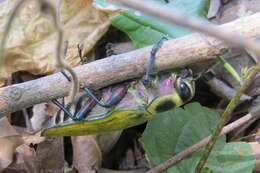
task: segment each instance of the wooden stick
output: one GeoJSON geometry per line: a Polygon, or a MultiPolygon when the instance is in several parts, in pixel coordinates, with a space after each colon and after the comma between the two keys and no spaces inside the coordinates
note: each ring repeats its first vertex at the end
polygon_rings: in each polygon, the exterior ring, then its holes
{"type": "MultiPolygon", "coordinates": [[[[117,82],[139,77],[144,73],[146,64],[151,50],[151,46],[122,54],[113,56],[74,68],[80,82],[84,86],[88,86],[97,89],[117,82]]],[[[195,62],[199,62],[216,59],[217,56],[229,51],[230,51],[230,47],[222,41],[216,39],[205,35],[196,33],[178,39],[166,41],[157,54],[154,71],[160,71],[190,64],[195,62]]],[[[0,89],[0,117],[12,112],[40,103],[49,101],[55,98],[66,96],[70,89],[70,83],[59,73],[58,73],[35,80],[1,88],[0,89]]],[[[260,30],[260,13],[257,13],[248,17],[241,18],[232,22],[219,26],[223,31],[227,31],[233,33],[239,33],[246,37],[253,37],[257,35],[260,30]]]]}

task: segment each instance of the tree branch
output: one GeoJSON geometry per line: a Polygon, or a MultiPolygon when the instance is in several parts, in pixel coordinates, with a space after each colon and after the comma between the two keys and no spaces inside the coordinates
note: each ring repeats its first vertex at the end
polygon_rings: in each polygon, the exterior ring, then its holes
{"type": "MultiPolygon", "coordinates": [[[[97,89],[117,82],[139,77],[144,73],[145,69],[151,49],[151,46],[122,54],[113,56],[74,68],[80,83],[84,86],[88,86],[97,89]]],[[[196,62],[200,62],[210,60],[216,60],[218,56],[230,51],[230,47],[223,42],[214,38],[201,34],[196,33],[178,39],[166,41],[157,54],[154,71],[159,71],[187,65],[196,62]]],[[[6,87],[0,88],[0,117],[12,112],[29,107],[33,105],[52,100],[52,99],[67,96],[71,85],[60,73],[58,73],[35,80],[6,87]]],[[[242,18],[218,27],[223,31],[227,30],[232,33],[241,33],[246,37],[255,37],[260,29],[260,13],[257,13],[251,16],[242,18]]]]}
{"type": "Polygon", "coordinates": [[[260,44],[257,40],[250,39],[245,36],[241,36],[243,32],[238,31],[238,32],[234,34],[231,30],[233,29],[229,28],[224,29],[221,27],[217,27],[207,24],[204,22],[195,17],[189,16],[183,13],[179,12],[179,10],[177,9],[170,8],[164,5],[155,2],[149,1],[127,0],[118,0],[116,1],[130,8],[133,8],[141,11],[151,15],[155,17],[163,19],[169,22],[195,30],[212,36],[215,37],[235,46],[247,49],[251,51],[252,51],[258,55],[260,55],[260,44]]]}

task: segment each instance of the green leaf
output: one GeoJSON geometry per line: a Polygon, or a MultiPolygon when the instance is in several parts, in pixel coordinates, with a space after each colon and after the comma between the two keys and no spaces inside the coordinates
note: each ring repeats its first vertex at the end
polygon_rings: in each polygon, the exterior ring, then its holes
{"type": "MultiPolygon", "coordinates": [[[[156,115],[153,119],[148,122],[147,127],[140,141],[142,144],[147,154],[151,167],[154,167],[170,158],[194,144],[205,137],[211,134],[215,128],[217,123],[219,120],[219,115],[214,111],[208,108],[200,106],[198,103],[192,103],[185,106],[185,110],[181,108],[177,108],[171,111],[170,111],[156,115]]],[[[242,170],[243,173],[252,172],[255,162],[255,158],[249,155],[252,155],[252,151],[249,145],[245,143],[232,143],[226,144],[224,135],[224,137],[219,138],[215,146],[206,166],[215,173],[229,173],[242,172],[237,170],[242,170]]],[[[203,150],[200,150],[195,152],[190,156],[186,158],[172,167],[167,169],[165,172],[173,173],[189,173],[194,172],[196,165],[200,158],[203,150]]]]}
{"type": "Polygon", "coordinates": [[[251,148],[247,143],[243,142],[231,142],[233,143],[228,143],[222,148],[213,152],[212,153],[206,165],[209,168],[215,173],[235,173],[240,172],[247,173],[251,173],[256,163],[256,159],[251,148]]]}
{"type": "MultiPolygon", "coordinates": [[[[120,15],[112,19],[111,22],[113,26],[121,30],[127,34],[133,42],[136,48],[140,48],[149,45],[154,44],[158,40],[164,35],[171,38],[175,38],[183,36],[192,32],[192,30],[168,23],[162,20],[145,14],[138,11],[130,10],[124,10],[120,15]]],[[[180,10],[182,12],[188,15],[199,17],[206,19],[206,17],[209,5],[209,0],[174,0],[167,4],[161,0],[153,0],[159,3],[163,4],[171,8],[180,10]]]]}

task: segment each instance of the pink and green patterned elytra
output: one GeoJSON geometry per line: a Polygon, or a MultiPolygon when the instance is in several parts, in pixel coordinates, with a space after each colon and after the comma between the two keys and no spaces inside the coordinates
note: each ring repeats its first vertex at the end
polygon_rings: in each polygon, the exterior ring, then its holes
{"type": "Polygon", "coordinates": [[[186,69],[186,73],[168,73],[158,74],[152,77],[151,81],[148,86],[144,85],[141,80],[134,80],[131,82],[114,85],[100,90],[101,102],[109,99],[112,95],[119,96],[124,93],[124,97],[114,106],[110,108],[105,108],[95,104],[92,99],[85,95],[80,98],[76,104],[69,105],[71,112],[76,112],[83,106],[89,106],[90,109],[86,112],[83,120],[79,121],[74,121],[69,118],[61,111],[51,120],[42,133],[45,136],[76,136],[94,134],[112,131],[127,128],[141,124],[152,118],[155,114],[169,110],[182,105],[191,99],[194,95],[195,86],[191,71],[186,69]]]}

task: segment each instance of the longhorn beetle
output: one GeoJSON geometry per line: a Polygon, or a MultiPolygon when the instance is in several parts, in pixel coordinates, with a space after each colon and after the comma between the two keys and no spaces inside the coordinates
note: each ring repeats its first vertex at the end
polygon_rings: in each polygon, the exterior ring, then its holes
{"type": "MultiPolygon", "coordinates": [[[[44,136],[75,136],[95,134],[123,129],[141,124],[152,118],[155,114],[169,110],[182,105],[188,101],[194,96],[195,90],[195,83],[191,69],[183,69],[179,72],[164,72],[153,75],[152,73],[152,69],[154,65],[155,56],[165,39],[167,38],[163,37],[153,46],[145,73],[142,79],[133,80],[130,82],[125,82],[106,87],[100,90],[97,97],[91,90],[86,87],[80,87],[86,94],[80,97],[76,103],[71,104],[66,108],[59,102],[56,99],[52,101],[61,109],[50,121],[41,134],[44,136]]],[[[63,72],[62,72],[69,81],[71,79],[63,72]]],[[[79,54],[82,59],[81,51],[79,48],[79,54]]]]}

